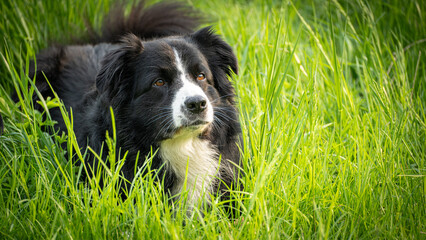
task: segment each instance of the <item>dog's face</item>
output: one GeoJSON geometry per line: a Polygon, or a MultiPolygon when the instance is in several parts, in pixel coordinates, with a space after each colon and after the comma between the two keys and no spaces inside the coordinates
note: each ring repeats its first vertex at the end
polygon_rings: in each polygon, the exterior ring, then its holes
{"type": "Polygon", "coordinates": [[[133,102],[132,106],[137,122],[142,122],[147,127],[154,127],[159,130],[158,134],[160,138],[167,138],[173,135],[186,132],[191,133],[198,133],[203,130],[213,122],[213,109],[212,102],[220,96],[215,88],[211,71],[205,58],[197,48],[191,44],[178,39],[169,39],[144,43],[144,50],[140,55],[138,61],[139,63],[134,75],[133,102]],[[192,131],[184,131],[188,129],[192,131]]]}
{"type": "Polygon", "coordinates": [[[233,105],[233,89],[227,78],[232,71],[237,72],[236,59],[230,47],[208,29],[203,29],[189,36],[166,38],[142,43],[140,39],[134,36],[128,36],[123,43],[123,47],[118,49],[104,60],[104,65],[97,79],[97,87],[99,92],[107,94],[112,106],[116,108],[125,109],[126,114],[133,124],[135,131],[148,129],[156,136],[149,136],[157,141],[189,134],[194,135],[199,135],[207,131],[215,121],[216,108],[220,108],[222,104],[233,105]]]}

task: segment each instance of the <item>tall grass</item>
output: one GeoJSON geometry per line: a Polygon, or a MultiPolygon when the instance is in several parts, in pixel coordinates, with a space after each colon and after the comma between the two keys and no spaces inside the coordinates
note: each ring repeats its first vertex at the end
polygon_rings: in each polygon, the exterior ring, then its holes
{"type": "MultiPolygon", "coordinates": [[[[201,218],[200,209],[195,209],[195,217],[186,216],[185,205],[171,206],[153,174],[137,175],[127,200],[123,202],[117,191],[121,159],[104,171],[105,186],[100,188],[99,176],[87,181],[81,181],[82,166],[71,162],[64,153],[77,153],[83,161],[86,153],[80,151],[72,132],[72,113],[68,114],[70,132],[68,136],[58,133],[52,136],[41,130],[54,124],[42,117],[49,108],[62,106],[56,99],[44,99],[45,112],[41,113],[33,110],[32,94],[37,92],[25,75],[29,62],[37,52],[52,42],[64,43],[84,34],[86,19],[99,29],[102,17],[112,5],[113,0],[91,1],[68,1],[5,0],[0,3],[0,110],[5,122],[5,132],[0,138],[0,235],[6,239],[62,239],[155,238],[180,239],[207,238],[212,239],[347,238],[420,239],[426,237],[426,165],[426,57],[426,5],[421,1],[336,1],[229,1],[219,0],[207,2],[195,0],[189,2],[198,8],[233,47],[239,59],[240,73],[232,80],[237,92],[243,135],[244,192],[236,197],[241,204],[241,211],[235,219],[227,218],[220,201],[215,201],[211,209],[201,218]],[[8,97],[14,89],[25,89],[16,104],[8,97]]],[[[110,132],[107,147],[114,149],[114,134],[110,132]]]]}

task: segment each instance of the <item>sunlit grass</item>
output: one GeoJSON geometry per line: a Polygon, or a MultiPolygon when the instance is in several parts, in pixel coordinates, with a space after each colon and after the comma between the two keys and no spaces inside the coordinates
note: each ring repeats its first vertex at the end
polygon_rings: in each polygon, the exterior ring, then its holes
{"type": "MultiPolygon", "coordinates": [[[[301,238],[349,238],[420,239],[426,237],[426,165],[426,74],[426,37],[425,4],[421,1],[316,1],[277,2],[273,1],[188,1],[204,13],[216,30],[231,44],[239,60],[239,75],[232,80],[237,92],[243,135],[244,192],[235,195],[242,208],[235,219],[228,219],[220,201],[214,201],[210,210],[201,217],[202,209],[195,209],[193,218],[188,218],[185,204],[172,206],[154,174],[138,175],[126,201],[122,201],[117,186],[122,180],[117,173],[124,159],[117,159],[114,165],[87,181],[80,180],[83,171],[91,171],[78,164],[72,164],[64,153],[76,154],[82,162],[86,153],[80,151],[72,131],[72,114],[67,113],[70,134],[53,136],[42,130],[53,124],[33,109],[32,94],[37,92],[25,75],[29,62],[37,52],[52,42],[64,43],[85,33],[85,18],[98,28],[104,14],[114,1],[7,1],[0,2],[0,110],[5,122],[5,132],[0,138],[0,232],[2,238],[33,239],[70,238],[75,239],[132,238],[137,239],[156,238],[191,239],[195,238],[270,239],[301,238]],[[17,105],[8,97],[14,89],[24,89],[17,105]],[[99,181],[103,173],[104,187],[99,181]],[[66,149],[60,148],[65,141],[66,149]]],[[[41,103],[47,108],[58,107],[58,100],[44,99],[41,103]]],[[[114,133],[108,133],[110,137],[104,147],[114,149],[114,133]]],[[[149,155],[146,160],[149,171],[149,155]]]]}

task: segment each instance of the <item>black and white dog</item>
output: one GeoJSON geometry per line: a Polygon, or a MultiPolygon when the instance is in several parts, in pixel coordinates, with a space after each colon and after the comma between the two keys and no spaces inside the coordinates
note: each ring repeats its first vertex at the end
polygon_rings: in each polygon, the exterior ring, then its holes
{"type": "MultiPolygon", "coordinates": [[[[123,176],[130,181],[134,178],[135,168],[142,166],[145,159],[153,150],[157,152],[152,161],[152,167],[158,169],[165,188],[172,196],[177,195],[187,188],[190,204],[195,204],[199,199],[209,200],[209,195],[218,193],[227,196],[228,190],[238,186],[240,159],[239,143],[241,131],[234,99],[234,90],[228,78],[237,73],[237,60],[230,46],[208,28],[193,32],[198,19],[190,9],[178,3],[160,3],[146,9],[140,4],[132,9],[126,18],[122,7],[117,8],[105,18],[102,36],[93,38],[84,44],[49,48],[38,55],[36,64],[31,67],[29,76],[36,79],[36,86],[44,97],[53,96],[52,88],[63,102],[68,110],[72,109],[74,121],[74,130],[80,147],[88,146],[100,153],[107,132],[112,132],[110,106],[113,110],[117,128],[117,147],[121,153],[127,152],[125,163],[122,169],[123,176]],[[136,165],[137,155],[139,160],[136,165]]],[[[50,109],[51,117],[57,121],[56,130],[67,132],[60,109],[50,109]]],[[[87,160],[87,166],[93,169],[97,162],[93,156],[87,160]]],[[[107,155],[104,148],[103,158],[107,155]]]]}

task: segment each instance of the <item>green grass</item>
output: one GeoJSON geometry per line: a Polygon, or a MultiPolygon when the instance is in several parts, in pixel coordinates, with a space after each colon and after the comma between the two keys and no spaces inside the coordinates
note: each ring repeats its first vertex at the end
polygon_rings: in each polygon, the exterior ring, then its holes
{"type": "MultiPolygon", "coordinates": [[[[112,5],[112,0],[87,2],[83,0],[71,1],[3,0],[0,5],[0,111],[5,121],[5,132],[0,138],[0,239],[98,239],[121,238],[146,239],[150,238],[185,239],[205,238],[212,239],[284,239],[289,238],[426,239],[426,50],[426,5],[420,0],[356,1],[232,1],[218,0],[207,2],[196,0],[188,1],[201,11],[232,46],[239,60],[240,73],[233,81],[237,93],[243,134],[244,193],[236,199],[242,203],[240,216],[233,220],[226,218],[220,202],[214,202],[212,209],[203,217],[187,218],[182,206],[169,206],[160,186],[150,175],[140,176],[135,180],[132,193],[124,203],[118,196],[116,186],[121,160],[105,172],[107,185],[101,192],[97,178],[86,183],[79,181],[82,168],[69,162],[60,146],[67,139],[67,151],[75,153],[77,146],[73,136],[51,136],[41,130],[41,126],[51,126],[51,121],[43,121],[42,114],[35,111],[30,97],[34,90],[24,91],[19,103],[14,104],[9,97],[13,88],[26,89],[31,82],[25,76],[29,60],[51,42],[64,43],[85,33],[84,17],[99,28],[103,15],[112,5]]],[[[50,99],[45,106],[54,107],[56,103],[50,99]]],[[[114,146],[113,135],[108,144],[114,146]]]]}

